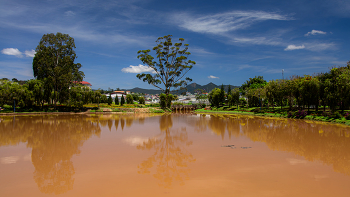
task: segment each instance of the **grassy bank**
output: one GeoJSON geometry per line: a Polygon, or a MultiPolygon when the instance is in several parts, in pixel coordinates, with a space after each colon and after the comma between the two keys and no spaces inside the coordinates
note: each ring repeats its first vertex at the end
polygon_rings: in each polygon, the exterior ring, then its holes
{"type": "Polygon", "coordinates": [[[243,107],[239,108],[231,107],[223,106],[225,107],[216,108],[210,109],[212,108],[198,109],[194,112],[199,113],[212,113],[229,114],[252,115],[256,116],[275,117],[283,118],[302,119],[318,121],[338,123],[345,124],[350,126],[350,114],[349,110],[330,112],[332,111],[317,111],[314,109],[310,109],[309,111],[305,110],[298,110],[294,109],[291,110],[287,107],[283,108],[262,108],[261,111],[259,107],[253,107],[249,108],[243,107]]]}

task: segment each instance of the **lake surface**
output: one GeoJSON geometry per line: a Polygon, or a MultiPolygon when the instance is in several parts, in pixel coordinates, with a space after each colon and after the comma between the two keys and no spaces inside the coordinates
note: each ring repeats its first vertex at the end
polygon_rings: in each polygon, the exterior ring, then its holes
{"type": "Polygon", "coordinates": [[[347,126],[300,120],[266,118],[232,115],[195,115],[181,114],[165,115],[133,114],[113,114],[109,115],[56,115],[34,116],[0,116],[0,196],[8,197],[17,196],[100,196],[219,196],[299,196],[331,196],[344,197],[350,195],[350,128],[347,126]]]}

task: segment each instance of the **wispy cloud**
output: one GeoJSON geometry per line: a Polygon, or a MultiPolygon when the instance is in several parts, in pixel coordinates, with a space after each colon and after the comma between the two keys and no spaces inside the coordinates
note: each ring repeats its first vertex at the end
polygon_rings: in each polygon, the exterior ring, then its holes
{"type": "Polygon", "coordinates": [[[288,16],[275,13],[271,13],[262,11],[233,11],[229,12],[211,15],[201,16],[199,17],[190,15],[185,13],[177,14],[174,16],[177,20],[179,26],[185,29],[196,32],[203,33],[219,34],[227,32],[236,30],[243,29],[250,26],[254,23],[269,20],[292,20],[292,18],[288,16]]]}
{"type": "Polygon", "coordinates": [[[337,48],[335,43],[331,42],[330,43],[324,42],[312,42],[310,43],[305,43],[305,47],[307,50],[314,51],[333,50],[337,48]]]}
{"type": "Polygon", "coordinates": [[[207,49],[195,47],[191,47],[189,51],[190,51],[192,55],[203,56],[212,55],[216,54],[215,53],[205,50],[207,49]]]}
{"type": "Polygon", "coordinates": [[[17,57],[21,57],[19,58],[23,57],[22,52],[21,52],[16,48],[6,48],[2,50],[1,53],[7,55],[12,55],[17,57]]]}
{"type": "Polygon", "coordinates": [[[249,38],[247,37],[232,37],[231,40],[232,43],[248,44],[259,45],[274,45],[272,46],[280,45],[281,43],[281,42],[278,38],[274,38],[258,37],[249,38]]]}
{"type": "Polygon", "coordinates": [[[127,73],[141,73],[148,72],[155,73],[154,69],[150,68],[150,67],[139,64],[138,66],[133,66],[131,65],[128,67],[121,69],[122,72],[127,73]]]}
{"type": "Polygon", "coordinates": [[[71,17],[75,15],[76,14],[72,11],[67,11],[63,14],[67,17],[71,17]]]}
{"type": "Polygon", "coordinates": [[[304,49],[306,47],[303,45],[298,46],[294,45],[288,45],[287,48],[283,49],[286,51],[295,50],[301,49],[304,49]]]}
{"type": "Polygon", "coordinates": [[[213,79],[218,79],[220,78],[212,75],[211,75],[209,76],[208,77],[208,78],[213,79]]]}
{"type": "Polygon", "coordinates": [[[22,24],[17,24],[2,22],[0,24],[14,28],[25,30],[31,32],[39,33],[46,32],[69,32],[69,35],[77,39],[81,39],[98,43],[109,44],[116,44],[114,43],[123,44],[126,46],[130,46],[130,44],[135,45],[142,46],[146,47],[147,46],[153,45],[154,40],[156,40],[156,37],[140,35],[135,35],[131,34],[113,33],[104,32],[104,33],[94,30],[87,26],[83,25],[68,26],[64,25],[46,24],[45,23],[39,24],[28,24],[30,25],[22,24]]]}
{"type": "Polygon", "coordinates": [[[307,34],[304,35],[307,36],[321,34],[326,34],[328,33],[323,31],[317,30],[312,30],[312,31],[307,33],[307,34]]]}

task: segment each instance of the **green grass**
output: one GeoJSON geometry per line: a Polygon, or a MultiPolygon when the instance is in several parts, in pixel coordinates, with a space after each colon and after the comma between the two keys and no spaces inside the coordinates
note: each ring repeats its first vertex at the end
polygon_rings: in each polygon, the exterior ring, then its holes
{"type": "MultiPolygon", "coordinates": [[[[217,113],[232,114],[253,115],[257,116],[276,117],[280,117],[287,118],[288,116],[289,108],[288,106],[284,107],[280,107],[270,108],[263,108],[260,111],[260,107],[239,107],[237,110],[237,106],[232,107],[226,106],[225,106],[217,108],[212,108],[211,110],[199,109],[198,109],[194,112],[201,113],[217,113]]],[[[350,120],[347,120],[344,116],[340,114],[341,112],[342,111],[338,111],[328,116],[323,116],[323,108],[320,107],[318,112],[314,109],[311,109],[305,117],[303,117],[304,119],[311,120],[327,122],[341,123],[342,124],[350,125],[350,120]]],[[[344,110],[344,114],[350,111],[350,110],[344,110]]],[[[295,108],[293,112],[297,111],[295,108]]],[[[307,112],[307,109],[303,110],[307,112]]]]}

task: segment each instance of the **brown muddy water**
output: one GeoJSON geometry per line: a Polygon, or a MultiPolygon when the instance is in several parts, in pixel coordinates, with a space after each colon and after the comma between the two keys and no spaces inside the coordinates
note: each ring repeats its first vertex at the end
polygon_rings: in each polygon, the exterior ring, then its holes
{"type": "Polygon", "coordinates": [[[346,126],[299,120],[265,118],[233,115],[187,115],[183,114],[163,115],[131,114],[115,114],[111,115],[60,115],[0,117],[0,197],[22,196],[29,197],[36,196],[141,196],[171,196],[175,197],[184,196],[254,196],[288,196],[292,197],[329,196],[345,197],[350,195],[350,128],[346,126]]]}

